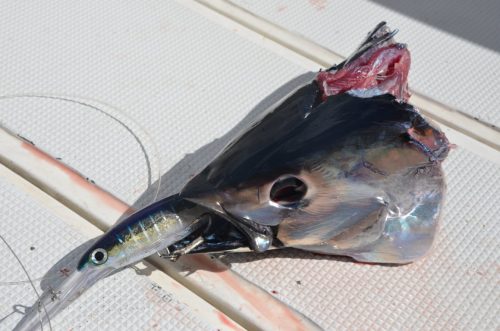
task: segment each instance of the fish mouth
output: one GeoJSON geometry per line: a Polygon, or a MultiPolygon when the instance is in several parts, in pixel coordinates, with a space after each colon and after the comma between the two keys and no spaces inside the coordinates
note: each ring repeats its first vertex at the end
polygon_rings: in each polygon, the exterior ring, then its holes
{"type": "Polygon", "coordinates": [[[16,331],[43,329],[43,325],[50,323],[50,318],[54,316],[59,312],[65,308],[75,300],[87,289],[100,279],[105,277],[111,273],[114,269],[102,268],[87,269],[83,271],[76,270],[63,278],[59,284],[49,288],[44,291],[37,302],[29,309],[14,329],[16,331]]]}
{"type": "Polygon", "coordinates": [[[408,89],[408,77],[411,61],[410,53],[406,45],[395,41],[393,36],[399,31],[390,29],[385,22],[380,22],[368,35],[355,52],[348,57],[345,61],[324,71],[319,72],[316,79],[324,99],[330,96],[347,92],[360,97],[370,97],[388,93],[403,101],[407,101],[410,96],[408,89]]]}
{"type": "Polygon", "coordinates": [[[276,242],[276,230],[270,227],[261,225],[250,220],[236,217],[228,212],[223,214],[216,212],[209,212],[201,217],[205,218],[206,226],[194,231],[190,235],[168,247],[167,250],[171,255],[170,256],[175,258],[178,252],[182,252],[191,254],[200,253],[216,253],[240,250],[259,252],[263,252],[269,249],[276,242]],[[192,245],[197,242],[196,246],[192,245]]]}
{"type": "MultiPolygon", "coordinates": [[[[263,252],[270,248],[275,238],[275,232],[272,227],[261,224],[247,218],[238,216],[226,209],[223,203],[224,197],[207,181],[205,177],[200,174],[189,182],[179,194],[182,198],[207,208],[207,213],[205,216],[208,225],[197,235],[202,237],[204,241],[197,249],[191,252],[209,252],[226,250],[230,250],[243,247],[247,247],[256,252],[263,252]]],[[[189,243],[192,238],[187,238],[189,243]]]]}
{"type": "Polygon", "coordinates": [[[250,220],[246,218],[238,217],[226,210],[221,204],[221,208],[224,210],[226,218],[246,235],[249,245],[253,251],[258,252],[263,252],[269,249],[273,243],[273,238],[275,237],[275,233],[271,227],[260,224],[254,221],[250,220]]]}

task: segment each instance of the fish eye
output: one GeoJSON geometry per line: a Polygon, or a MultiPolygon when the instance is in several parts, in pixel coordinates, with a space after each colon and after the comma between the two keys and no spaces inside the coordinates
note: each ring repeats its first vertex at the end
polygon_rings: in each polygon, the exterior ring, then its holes
{"type": "Polygon", "coordinates": [[[289,207],[303,199],[307,192],[307,187],[305,183],[300,179],[294,176],[286,176],[278,179],[273,185],[270,192],[270,197],[271,201],[283,206],[289,207]]]}
{"type": "Polygon", "coordinates": [[[93,251],[92,252],[90,256],[91,262],[95,265],[99,265],[103,264],[107,261],[108,257],[108,254],[106,250],[101,248],[98,248],[93,251]]]}

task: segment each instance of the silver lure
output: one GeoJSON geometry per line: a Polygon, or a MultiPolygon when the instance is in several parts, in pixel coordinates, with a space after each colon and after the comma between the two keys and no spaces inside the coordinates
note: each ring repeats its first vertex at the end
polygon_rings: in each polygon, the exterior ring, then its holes
{"type": "Polygon", "coordinates": [[[124,267],[135,263],[155,253],[163,250],[199,229],[204,223],[203,216],[204,208],[183,200],[175,195],[157,202],[141,210],[117,224],[96,240],[74,264],[64,269],[67,273],[66,277],[56,285],[44,292],[40,298],[17,325],[15,330],[36,330],[43,324],[48,323],[48,315],[51,318],[75,300],[86,290],[99,280],[124,267]]]}

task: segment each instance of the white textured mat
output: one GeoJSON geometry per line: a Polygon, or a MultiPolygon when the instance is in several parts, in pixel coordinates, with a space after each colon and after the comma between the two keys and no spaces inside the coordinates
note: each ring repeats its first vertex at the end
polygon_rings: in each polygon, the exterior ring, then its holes
{"type": "MultiPolygon", "coordinates": [[[[119,329],[138,330],[216,330],[195,315],[186,304],[145,277],[136,274],[134,270],[129,268],[97,283],[74,303],[50,321],[54,330],[115,330],[119,329]]],[[[38,279],[35,283],[40,294],[40,280],[52,266],[72,250],[90,239],[83,236],[26,194],[4,180],[0,180],[0,221],[2,225],[1,234],[20,258],[32,279],[38,279]]],[[[2,262],[2,271],[0,275],[0,330],[11,330],[22,317],[22,312],[36,302],[37,297],[29,283],[13,284],[7,283],[23,281],[27,279],[20,265],[4,243],[0,241],[0,255],[2,262]]]]}
{"type": "MultiPolygon", "coordinates": [[[[3,64],[0,95],[34,94],[71,96],[86,100],[88,105],[67,101],[24,97],[0,99],[0,122],[78,170],[102,187],[129,203],[145,204],[152,200],[145,191],[153,192],[158,168],[152,141],[157,145],[161,160],[163,195],[178,190],[189,177],[206,164],[235,132],[232,128],[248,125],[250,120],[297,83],[286,83],[304,72],[303,68],[227,30],[174,2],[150,1],[141,3],[60,1],[47,4],[20,3],[12,1],[0,11],[0,40],[7,40],[0,49],[3,64]]],[[[261,254],[225,258],[235,270],[273,293],[326,328],[431,329],[500,328],[498,279],[499,241],[498,224],[500,188],[499,168],[459,148],[452,153],[445,166],[449,183],[449,193],[441,231],[434,252],[429,258],[412,265],[392,268],[359,264],[302,253],[271,252],[265,260],[261,254]]],[[[129,294],[140,301],[149,293],[148,282],[142,284],[130,270],[115,276],[125,278],[117,281],[111,278],[96,285],[81,301],[78,314],[68,309],[54,321],[67,328],[73,320],[90,329],[94,325],[88,314],[102,318],[101,328],[123,328],[133,308],[150,312],[155,306],[141,308],[141,303],[108,312],[106,318],[91,294],[124,281],[137,282],[142,290],[109,292],[98,300],[126,302],[129,294]]],[[[413,32],[410,21],[383,16],[402,30],[400,38],[411,44],[415,60],[411,80],[413,87],[418,81],[440,101],[448,102],[445,95],[464,104],[465,111],[472,112],[471,103],[482,112],[493,108],[491,98],[481,98],[482,106],[468,99],[461,83],[450,87],[436,82],[439,77],[426,75],[442,70],[444,63],[428,63],[416,52],[422,46],[408,38],[413,32]]],[[[379,18],[375,15],[361,24],[339,25],[346,33],[332,34],[332,39],[346,55],[379,18]]],[[[20,297],[26,305],[34,300],[27,287],[17,285],[2,309],[8,314],[20,297]]],[[[32,207],[25,197],[17,197],[10,218],[22,215],[33,224],[29,211],[32,207]]],[[[45,250],[55,255],[49,265],[83,239],[61,243],[61,251],[45,250]]],[[[33,239],[19,241],[18,250],[28,262],[35,251],[27,251],[33,239]]],[[[498,77],[488,72],[481,74],[475,71],[477,85],[485,79],[493,86],[498,77]]],[[[167,303],[162,309],[163,323],[176,314],[167,303]]],[[[138,329],[150,329],[148,317],[137,321],[138,329]]],[[[447,70],[443,76],[452,76],[454,82],[464,78],[455,71],[447,70]]],[[[183,326],[200,325],[191,315],[183,326]]],[[[498,118],[480,117],[495,124],[498,118]]],[[[57,219],[46,216],[44,220],[57,223],[57,219]]],[[[331,18],[326,26],[334,30],[331,18]]],[[[1,247],[0,256],[9,256],[1,247]]],[[[489,63],[497,61],[490,53],[489,63]]]]}
{"type": "MultiPolygon", "coordinates": [[[[347,1],[335,0],[288,1],[278,0],[264,1],[232,0],[230,1],[274,23],[304,36],[344,56],[348,56],[367,33],[380,21],[387,21],[390,27],[400,29],[396,39],[408,44],[412,54],[412,68],[410,74],[410,84],[412,89],[464,112],[483,121],[500,127],[500,111],[496,100],[500,94],[500,77],[498,73],[500,66],[500,53],[449,33],[402,14],[395,10],[370,1],[362,0],[347,1]]],[[[442,12],[435,15],[441,15],[457,25],[473,25],[480,26],[482,22],[470,22],[474,19],[491,18],[487,13],[500,11],[500,5],[494,1],[481,1],[474,5],[474,12],[461,13],[461,16],[448,17],[442,12]]],[[[494,40],[500,28],[500,24],[496,18],[496,28],[480,32],[494,40]]],[[[420,7],[443,9],[443,5],[438,5],[433,1],[419,1],[420,7]]],[[[449,15],[456,15],[452,7],[449,15]]],[[[497,47],[500,47],[500,40],[497,36],[497,47]]],[[[449,2],[448,6],[453,7],[453,3],[449,2]]],[[[409,4],[415,8],[419,5],[409,4]]]]}

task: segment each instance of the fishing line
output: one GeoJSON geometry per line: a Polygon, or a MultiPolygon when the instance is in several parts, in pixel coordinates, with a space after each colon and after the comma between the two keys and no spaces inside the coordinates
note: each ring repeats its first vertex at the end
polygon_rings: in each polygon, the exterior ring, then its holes
{"type": "MultiPolygon", "coordinates": [[[[30,280],[23,280],[19,281],[6,281],[0,282],[0,288],[1,286],[5,286],[20,285],[25,284],[30,282],[30,280]]],[[[51,277],[46,277],[32,278],[31,281],[35,282],[39,282],[48,280],[52,280],[60,278],[60,276],[55,276],[51,277]]]]}
{"type": "Polygon", "coordinates": [[[113,120],[125,129],[133,138],[138,144],[145,157],[148,170],[148,186],[151,186],[153,181],[153,175],[151,169],[151,163],[149,160],[150,154],[145,147],[147,145],[152,146],[152,153],[155,159],[157,169],[156,173],[157,179],[157,186],[150,204],[157,200],[161,186],[161,161],[158,147],[154,140],[146,129],[145,129],[136,121],[124,112],[103,102],[85,98],[58,95],[44,94],[13,94],[9,95],[0,96],[0,100],[4,100],[20,98],[34,98],[54,100],[68,102],[90,108],[104,115],[113,120]],[[144,144],[143,139],[147,139],[148,144],[144,144]]]}
{"type": "MultiPolygon", "coordinates": [[[[42,301],[41,297],[36,288],[27,270],[22,262],[19,257],[1,234],[0,233],[0,238],[11,252],[14,256],[21,267],[23,271],[26,275],[30,284],[34,291],[38,299],[38,303],[42,305],[44,312],[47,317],[49,329],[52,331],[52,327],[50,318],[45,306],[42,301]]],[[[40,310],[38,309],[37,308],[40,324],[41,330],[43,330],[43,319],[40,314],[40,310]]]]}
{"type": "MultiPolygon", "coordinates": [[[[157,186],[150,204],[157,200],[161,186],[161,161],[157,145],[147,130],[122,111],[101,102],[80,98],[76,98],[65,96],[37,94],[16,94],[0,96],[0,100],[4,100],[20,98],[35,98],[56,100],[68,102],[76,104],[90,108],[108,117],[113,120],[121,126],[136,140],[144,154],[148,170],[148,186],[152,186],[153,178],[150,161],[149,160],[150,153],[146,150],[143,139],[146,138],[149,142],[149,146],[153,147],[153,155],[156,161],[156,166],[157,186]],[[97,106],[91,103],[97,103],[105,107],[102,108],[97,106]]],[[[53,331],[50,318],[45,306],[41,300],[41,297],[36,288],[33,281],[39,281],[59,278],[58,276],[52,277],[43,277],[32,279],[19,257],[8,243],[3,236],[0,235],[2,240],[16,259],[26,275],[28,279],[22,281],[0,282],[0,286],[8,286],[29,283],[33,289],[38,299],[38,305],[42,304],[44,312],[47,317],[49,329],[53,331]]],[[[43,319],[40,313],[40,309],[37,309],[40,323],[41,330],[43,330],[43,319]]]]}

